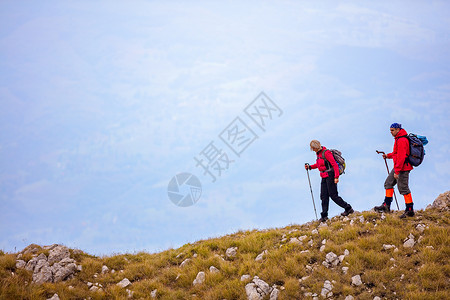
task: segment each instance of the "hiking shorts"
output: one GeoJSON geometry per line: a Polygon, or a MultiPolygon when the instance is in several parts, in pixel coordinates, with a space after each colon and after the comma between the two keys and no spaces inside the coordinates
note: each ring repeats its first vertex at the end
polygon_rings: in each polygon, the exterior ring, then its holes
{"type": "Polygon", "coordinates": [[[400,171],[398,180],[394,178],[394,168],[389,174],[385,181],[384,186],[385,189],[390,189],[394,188],[395,185],[398,184],[398,189],[401,195],[406,195],[412,192],[410,190],[409,187],[409,175],[410,171],[400,171]]]}

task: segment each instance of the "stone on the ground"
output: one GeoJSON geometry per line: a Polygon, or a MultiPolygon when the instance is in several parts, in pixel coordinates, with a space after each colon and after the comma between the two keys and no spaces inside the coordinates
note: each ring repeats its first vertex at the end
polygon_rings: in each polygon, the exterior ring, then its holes
{"type": "Polygon", "coordinates": [[[152,298],[156,298],[157,296],[157,289],[155,289],[150,293],[150,297],[152,298]]]}
{"type": "Polygon", "coordinates": [[[130,279],[124,278],[123,280],[116,284],[119,286],[123,288],[124,288],[130,285],[132,283],[128,280],[130,279]]]}
{"type": "Polygon", "coordinates": [[[333,287],[332,283],[328,280],[327,279],[324,283],[321,293],[321,296],[324,297],[329,297],[332,295],[331,291],[332,292],[333,287]],[[330,294],[331,292],[331,295],[330,294]]]}
{"type": "Polygon", "coordinates": [[[269,253],[267,252],[269,251],[265,250],[257,256],[255,260],[256,261],[261,261],[265,258],[263,257],[269,253]]]}
{"type": "Polygon", "coordinates": [[[183,261],[180,265],[180,267],[183,267],[188,264],[191,260],[190,258],[187,258],[184,260],[183,261]]]}
{"type": "Polygon", "coordinates": [[[228,258],[232,258],[236,256],[237,254],[237,252],[238,248],[236,247],[231,247],[226,250],[226,255],[228,258]]]}
{"type": "Polygon", "coordinates": [[[251,279],[251,276],[247,274],[243,274],[245,275],[242,275],[240,281],[247,281],[251,279]]]}
{"type": "Polygon", "coordinates": [[[352,277],[352,285],[358,286],[362,285],[362,281],[360,275],[356,275],[352,277]]]}
{"type": "Polygon", "coordinates": [[[414,237],[411,238],[411,236],[404,242],[403,247],[407,248],[411,248],[414,247],[415,243],[414,237]]]}
{"type": "Polygon", "coordinates": [[[277,288],[273,288],[272,293],[271,291],[269,300],[277,300],[279,295],[279,290],[277,288]]]}
{"type": "Polygon", "coordinates": [[[57,293],[55,293],[52,297],[47,299],[48,300],[60,300],[60,299],[57,293]]]}
{"type": "Polygon", "coordinates": [[[193,284],[193,285],[197,285],[202,284],[205,282],[206,278],[205,272],[201,271],[197,274],[195,281],[194,279],[193,284]]]}
{"type": "Polygon", "coordinates": [[[109,268],[105,265],[103,265],[102,268],[101,272],[102,274],[106,274],[109,270],[109,268]]]}
{"type": "Polygon", "coordinates": [[[441,210],[448,210],[450,206],[450,191],[447,191],[447,192],[440,194],[434,201],[434,202],[426,207],[427,211],[429,209],[435,208],[441,210]]]}
{"type": "Polygon", "coordinates": [[[265,282],[257,277],[256,275],[250,284],[249,282],[245,287],[245,289],[248,300],[261,300],[268,295],[270,295],[273,289],[265,282]]]}

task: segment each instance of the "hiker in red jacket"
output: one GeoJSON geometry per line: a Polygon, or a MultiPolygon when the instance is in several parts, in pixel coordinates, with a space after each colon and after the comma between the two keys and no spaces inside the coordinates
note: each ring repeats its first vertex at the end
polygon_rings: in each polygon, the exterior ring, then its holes
{"type": "Polygon", "coordinates": [[[398,187],[400,194],[404,196],[406,207],[405,212],[399,217],[402,218],[410,217],[414,216],[413,203],[410,189],[409,188],[409,173],[413,168],[410,163],[406,160],[410,151],[408,138],[406,138],[407,133],[401,126],[401,124],[393,123],[390,127],[390,131],[395,140],[393,152],[388,154],[383,154],[383,158],[393,159],[394,163],[394,167],[386,179],[384,184],[385,192],[385,199],[382,205],[374,207],[375,210],[379,212],[390,212],[390,208],[394,191],[394,187],[398,182],[398,187]]]}
{"type": "Polygon", "coordinates": [[[329,197],[339,206],[346,210],[340,215],[346,216],[354,212],[350,204],[346,202],[338,195],[337,184],[339,181],[339,168],[335,160],[331,151],[327,151],[326,147],[321,146],[320,142],[316,140],[311,140],[310,147],[311,151],[315,151],[317,155],[316,164],[310,165],[305,163],[305,169],[309,169],[309,170],[318,168],[322,179],[321,184],[321,191],[320,196],[322,204],[322,209],[320,221],[324,222],[328,219],[329,197]]]}

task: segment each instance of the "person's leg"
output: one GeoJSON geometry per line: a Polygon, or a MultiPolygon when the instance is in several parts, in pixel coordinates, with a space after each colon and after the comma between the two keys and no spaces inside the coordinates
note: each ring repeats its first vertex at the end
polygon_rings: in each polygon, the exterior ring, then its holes
{"type": "Polygon", "coordinates": [[[329,195],[327,183],[327,178],[322,178],[321,185],[321,193],[320,195],[322,208],[321,217],[321,221],[326,221],[327,217],[328,217],[329,199],[329,195]]]}
{"type": "Polygon", "coordinates": [[[408,216],[414,216],[413,202],[411,192],[409,188],[409,175],[410,171],[403,171],[405,172],[400,172],[398,182],[398,186],[400,194],[404,196],[405,203],[406,209],[405,207],[405,212],[399,217],[404,218],[408,216]]]}
{"type": "Polygon", "coordinates": [[[339,206],[345,209],[345,213],[341,214],[345,216],[353,212],[351,205],[344,201],[338,194],[337,184],[334,181],[334,177],[328,177],[327,180],[327,185],[330,198],[339,206]]]}
{"type": "Polygon", "coordinates": [[[390,206],[392,202],[393,199],[394,187],[397,183],[397,181],[394,176],[394,169],[392,169],[390,173],[388,175],[386,179],[384,184],[385,192],[385,198],[381,206],[375,206],[374,209],[375,211],[384,212],[390,212],[390,206]]]}

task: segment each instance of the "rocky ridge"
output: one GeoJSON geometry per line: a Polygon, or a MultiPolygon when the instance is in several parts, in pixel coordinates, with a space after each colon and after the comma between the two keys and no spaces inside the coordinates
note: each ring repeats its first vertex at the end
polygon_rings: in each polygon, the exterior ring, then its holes
{"type": "MultiPolygon", "coordinates": [[[[312,261],[304,266],[307,275],[297,281],[303,297],[314,299],[335,299],[336,287],[340,284],[331,278],[323,280],[320,289],[312,290],[305,285],[314,275],[321,266],[343,276],[347,274],[352,266],[347,259],[352,256],[352,252],[347,249],[339,251],[330,251],[327,238],[319,239],[320,230],[332,226],[332,221],[319,224],[312,222],[310,223],[319,225],[309,232],[301,232],[297,229],[293,229],[285,233],[279,241],[278,248],[298,247],[299,254],[308,255],[316,248],[326,256],[320,261],[312,261]]],[[[46,283],[56,283],[73,279],[83,270],[81,262],[77,262],[74,257],[79,250],[71,250],[63,245],[54,245],[41,247],[36,245],[30,245],[16,255],[15,267],[32,273],[32,284],[39,285],[46,283]]],[[[257,300],[269,299],[274,300],[278,299],[285,289],[284,283],[272,283],[259,274],[243,274],[239,279],[246,285],[241,289],[246,299],[257,300]]],[[[391,270],[397,268],[395,254],[401,251],[413,251],[407,253],[415,253],[417,245],[421,244],[429,228],[426,222],[421,222],[419,217],[417,223],[407,235],[403,236],[403,241],[399,243],[388,243],[381,246],[379,251],[391,256],[389,262],[391,270]]],[[[364,270],[357,271],[353,270],[348,284],[359,289],[363,288],[375,299],[382,299],[382,295],[371,294],[372,284],[365,274],[364,270]]],[[[111,288],[99,282],[95,282],[98,276],[106,276],[117,272],[113,268],[103,265],[98,273],[94,275],[91,282],[85,282],[86,286],[90,292],[106,295],[106,290],[111,288]]],[[[223,271],[219,265],[210,265],[209,267],[199,271],[191,283],[192,287],[199,289],[203,287],[210,276],[220,275],[223,271]]],[[[352,227],[360,224],[366,227],[370,225],[375,227],[380,223],[375,219],[356,213],[348,217],[336,217],[340,222],[352,227]]],[[[178,266],[180,272],[174,281],[180,280],[184,270],[188,270],[197,264],[199,257],[197,253],[187,253],[181,252],[175,258],[181,261],[178,266]]],[[[122,277],[113,284],[123,290],[127,298],[133,299],[136,295],[133,289],[135,285],[139,284],[139,279],[122,277]]],[[[219,262],[230,263],[244,255],[239,246],[228,247],[222,254],[214,254],[219,262]]],[[[426,209],[436,209],[440,211],[448,211],[450,202],[450,191],[440,195],[433,204],[426,209]]],[[[253,258],[256,263],[264,264],[274,250],[268,249],[262,249],[253,258]]],[[[163,294],[157,289],[153,289],[147,294],[147,298],[164,298],[163,294]]],[[[345,299],[355,299],[356,295],[346,294],[342,295],[342,291],[338,291],[339,298],[345,295],[345,299]]],[[[49,299],[55,300],[60,298],[57,293],[53,293],[49,299]]],[[[386,220],[386,215],[382,214],[377,218],[381,221],[386,220]]],[[[425,249],[434,250],[432,245],[424,245],[425,249]]],[[[403,273],[399,280],[404,280],[403,273]]],[[[121,269],[118,273],[124,273],[121,269]]]]}

